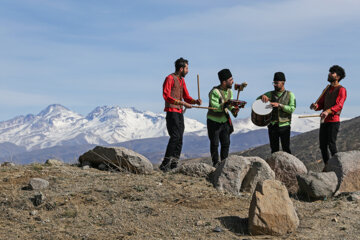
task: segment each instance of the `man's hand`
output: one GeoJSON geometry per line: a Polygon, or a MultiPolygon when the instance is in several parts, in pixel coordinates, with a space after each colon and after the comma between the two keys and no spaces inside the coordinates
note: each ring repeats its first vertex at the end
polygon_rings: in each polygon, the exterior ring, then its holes
{"type": "Polygon", "coordinates": [[[312,109],[316,110],[318,108],[318,104],[314,103],[313,102],[310,106],[310,109],[312,109]]]}
{"type": "Polygon", "coordinates": [[[202,100],[201,99],[197,99],[196,102],[197,105],[201,105],[202,104],[202,100]]]}
{"type": "Polygon", "coordinates": [[[188,103],[185,102],[181,102],[182,105],[186,108],[192,108],[192,105],[188,103]]]}
{"type": "Polygon", "coordinates": [[[279,107],[280,104],[276,102],[271,102],[269,103],[273,106],[271,107],[279,107]]]}
{"type": "Polygon", "coordinates": [[[230,100],[227,100],[223,105],[224,110],[225,108],[229,107],[230,103],[230,100]]]}
{"type": "Polygon", "coordinates": [[[323,111],[320,116],[323,120],[324,119],[331,113],[327,110],[325,111],[323,111]]]}
{"type": "Polygon", "coordinates": [[[231,110],[231,111],[234,117],[237,117],[239,110],[239,109],[240,108],[236,107],[231,110]]]}
{"type": "Polygon", "coordinates": [[[262,95],[261,99],[263,103],[264,102],[265,103],[269,101],[269,99],[266,95],[262,95]]]}

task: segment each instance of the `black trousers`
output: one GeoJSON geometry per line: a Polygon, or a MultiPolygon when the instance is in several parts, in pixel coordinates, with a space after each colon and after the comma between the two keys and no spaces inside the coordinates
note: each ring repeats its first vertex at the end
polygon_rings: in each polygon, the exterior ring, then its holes
{"type": "Polygon", "coordinates": [[[278,124],[269,124],[268,126],[269,142],[270,140],[271,153],[278,152],[279,150],[279,139],[281,140],[281,144],[282,148],[283,151],[291,154],[290,145],[290,124],[289,126],[279,127],[278,124]]]}
{"type": "Polygon", "coordinates": [[[166,117],[166,124],[168,132],[168,133],[170,137],[167,147],[164,159],[168,159],[171,157],[180,158],[181,151],[182,149],[183,139],[184,127],[185,129],[184,122],[184,117],[182,113],[172,112],[167,112],[166,117]]]}
{"type": "Polygon", "coordinates": [[[329,150],[328,152],[329,149],[332,157],[335,153],[337,153],[336,141],[338,132],[339,132],[340,122],[328,122],[326,123],[322,123],[320,126],[320,130],[319,137],[320,147],[322,155],[323,160],[325,164],[327,163],[330,157],[329,156],[329,150]]]}
{"type": "Polygon", "coordinates": [[[230,144],[230,127],[229,122],[221,123],[216,122],[209,119],[207,119],[207,125],[208,135],[210,142],[210,151],[212,160],[214,167],[219,161],[219,155],[218,151],[219,143],[220,141],[221,147],[220,153],[221,159],[222,160],[223,160],[228,157],[229,150],[230,144]]]}

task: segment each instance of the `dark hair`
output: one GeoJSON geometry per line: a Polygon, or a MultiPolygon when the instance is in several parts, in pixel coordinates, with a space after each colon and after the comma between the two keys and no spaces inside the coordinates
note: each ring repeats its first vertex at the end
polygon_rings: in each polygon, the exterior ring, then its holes
{"type": "Polygon", "coordinates": [[[340,77],[339,82],[344,78],[345,78],[346,75],[344,69],[341,67],[337,65],[332,65],[334,66],[330,67],[329,72],[331,73],[335,73],[340,77]]]}
{"type": "Polygon", "coordinates": [[[188,60],[185,59],[181,57],[182,58],[177,59],[175,62],[175,71],[179,71],[181,67],[182,68],[185,68],[186,65],[188,65],[188,60]]]}

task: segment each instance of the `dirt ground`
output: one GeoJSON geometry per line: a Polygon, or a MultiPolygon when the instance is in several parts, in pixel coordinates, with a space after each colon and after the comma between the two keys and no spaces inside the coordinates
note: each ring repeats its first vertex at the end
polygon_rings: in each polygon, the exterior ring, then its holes
{"type": "Polygon", "coordinates": [[[217,192],[206,179],[186,176],[181,174],[163,173],[157,171],[151,175],[138,175],[121,172],[109,172],[92,169],[84,170],[76,166],[67,165],[61,166],[49,166],[41,164],[28,165],[11,167],[0,167],[0,239],[360,239],[360,203],[355,201],[348,201],[346,196],[313,202],[306,202],[292,198],[300,220],[300,226],[296,232],[282,237],[264,236],[249,236],[247,229],[248,211],[251,198],[249,194],[237,196],[217,192]],[[30,179],[38,176],[50,182],[49,188],[41,191],[46,198],[43,203],[35,207],[32,200],[39,191],[25,189],[30,179]],[[221,232],[214,232],[215,227],[220,227],[221,232]]]}

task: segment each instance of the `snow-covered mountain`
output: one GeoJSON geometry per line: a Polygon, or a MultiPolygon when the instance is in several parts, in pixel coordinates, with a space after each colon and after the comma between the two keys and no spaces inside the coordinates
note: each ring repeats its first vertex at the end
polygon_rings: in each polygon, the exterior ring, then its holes
{"type": "MultiPolygon", "coordinates": [[[[121,108],[117,106],[110,107],[106,106],[96,108],[85,117],[66,108],[58,104],[54,104],[49,106],[38,114],[36,115],[29,114],[25,116],[19,116],[7,121],[0,122],[0,142],[8,142],[13,143],[19,146],[24,146],[28,150],[41,149],[60,145],[93,144],[112,144],[137,139],[167,136],[165,114],[157,114],[146,111],[139,111],[133,108],[121,108]]],[[[205,125],[193,119],[185,118],[186,132],[192,132],[205,129],[205,125]]]]}
{"type": "MultiPolygon", "coordinates": [[[[91,144],[113,144],[137,139],[152,138],[167,136],[165,113],[158,114],[147,111],[140,111],[133,108],[121,108],[117,106],[107,106],[97,107],[85,117],[66,108],[58,104],[52,104],[36,115],[30,114],[23,116],[19,116],[7,121],[0,122],[0,143],[9,142],[24,147],[28,150],[42,149],[57,146],[91,144]]],[[[299,132],[304,132],[312,130],[319,127],[319,118],[298,119],[298,115],[293,115],[292,131],[299,132]]],[[[207,136],[206,126],[198,121],[185,117],[185,135],[207,136]]],[[[261,128],[254,125],[249,118],[233,120],[234,124],[235,133],[244,133],[261,128]]]]}

